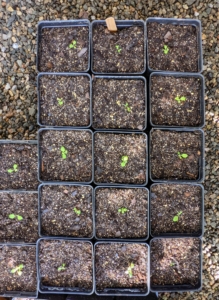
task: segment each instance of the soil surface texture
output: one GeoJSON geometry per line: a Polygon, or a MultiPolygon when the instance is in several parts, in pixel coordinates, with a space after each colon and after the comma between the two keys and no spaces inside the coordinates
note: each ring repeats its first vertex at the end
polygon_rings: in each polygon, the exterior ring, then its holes
{"type": "Polygon", "coordinates": [[[54,180],[59,181],[70,181],[87,182],[91,181],[92,177],[92,135],[90,131],[82,130],[59,130],[61,131],[53,130],[41,131],[39,139],[40,147],[41,163],[40,170],[41,178],[46,181],[50,181],[54,180]]]}
{"type": "Polygon", "coordinates": [[[106,27],[102,25],[94,25],[93,30],[93,71],[99,73],[140,73],[144,71],[144,46],[144,30],[143,26],[131,26],[126,28],[120,29],[114,33],[110,33],[106,27]]]}
{"type": "Polygon", "coordinates": [[[75,27],[45,28],[42,29],[41,37],[41,41],[39,44],[39,72],[85,72],[88,68],[89,39],[89,28],[86,26],[73,26],[75,27]]]}
{"type": "Polygon", "coordinates": [[[35,243],[39,237],[38,234],[38,193],[26,193],[0,192],[0,201],[1,205],[0,218],[0,242],[18,242],[35,243]]]}
{"type": "Polygon", "coordinates": [[[67,287],[80,289],[80,291],[91,291],[93,286],[93,274],[92,251],[92,247],[90,243],[86,242],[80,242],[61,240],[41,240],[39,247],[39,263],[41,279],[41,284],[45,286],[62,287],[67,287]]]}
{"type": "Polygon", "coordinates": [[[145,104],[145,84],[143,80],[126,80],[95,78],[93,81],[93,127],[99,129],[131,129],[142,130],[146,127],[145,120],[146,109],[145,104]]]}
{"type": "Polygon", "coordinates": [[[198,127],[201,123],[201,114],[200,110],[201,104],[201,83],[199,78],[190,77],[190,78],[183,77],[165,76],[155,75],[151,77],[151,119],[153,124],[156,125],[185,126],[198,127]]]}
{"type": "Polygon", "coordinates": [[[202,231],[202,190],[200,186],[195,185],[163,184],[157,184],[151,187],[151,198],[150,206],[151,224],[151,235],[156,236],[161,235],[167,233],[188,234],[192,234],[201,235],[202,231]]]}
{"type": "Polygon", "coordinates": [[[65,76],[49,75],[45,75],[40,78],[40,120],[41,124],[49,126],[68,126],[83,127],[89,126],[90,122],[90,81],[89,77],[85,76],[65,76]]]}
{"type": "Polygon", "coordinates": [[[95,182],[100,183],[144,184],[146,181],[146,136],[142,134],[124,134],[102,133],[96,133],[94,137],[94,148],[95,182]],[[127,160],[123,165],[123,159],[127,160]]]}
{"type": "Polygon", "coordinates": [[[1,274],[0,279],[0,293],[16,291],[32,292],[36,292],[37,288],[37,281],[36,258],[36,246],[20,246],[22,247],[14,246],[1,246],[0,251],[0,256],[1,260],[0,271],[1,274]],[[15,269],[22,265],[24,266],[19,269],[21,270],[15,269]],[[18,275],[20,270],[23,274],[18,275]]]}
{"type": "Polygon", "coordinates": [[[151,166],[151,175],[152,179],[185,180],[197,180],[200,175],[199,170],[201,163],[201,135],[199,131],[191,132],[183,132],[169,131],[153,130],[151,134],[150,156],[151,166]],[[180,155],[182,155],[183,154],[188,155],[184,158],[180,155]]]}
{"type": "Polygon", "coordinates": [[[148,215],[148,192],[146,189],[142,188],[125,189],[119,188],[100,188],[96,190],[95,197],[95,206],[96,208],[95,215],[96,236],[99,238],[146,238],[148,233],[148,215]]]}
{"type": "Polygon", "coordinates": [[[93,231],[93,224],[92,201],[92,188],[88,186],[53,185],[48,186],[46,185],[41,187],[41,232],[43,235],[54,236],[61,236],[84,237],[92,237],[93,231]]]}
{"type": "Polygon", "coordinates": [[[0,189],[4,190],[11,189],[36,190],[38,186],[37,173],[37,145],[19,144],[13,144],[0,144],[0,189]]]}
{"type": "Polygon", "coordinates": [[[117,288],[138,289],[143,292],[147,292],[148,253],[148,249],[146,245],[142,244],[138,244],[132,243],[128,244],[122,243],[103,243],[95,246],[95,271],[96,287],[97,291],[103,291],[107,289],[117,288]]]}
{"type": "Polygon", "coordinates": [[[151,267],[151,283],[152,287],[170,285],[176,286],[177,285],[191,285],[193,288],[197,285],[199,285],[200,271],[200,240],[197,238],[178,238],[176,239],[172,238],[167,239],[158,239],[152,240],[151,245],[150,251],[151,267]]]}
{"type": "Polygon", "coordinates": [[[154,70],[178,71],[181,72],[198,72],[198,58],[197,31],[195,26],[185,25],[160,24],[156,22],[149,22],[147,25],[148,54],[149,63],[149,67],[154,70]],[[165,46],[166,46],[168,51],[165,55],[165,46]]]}

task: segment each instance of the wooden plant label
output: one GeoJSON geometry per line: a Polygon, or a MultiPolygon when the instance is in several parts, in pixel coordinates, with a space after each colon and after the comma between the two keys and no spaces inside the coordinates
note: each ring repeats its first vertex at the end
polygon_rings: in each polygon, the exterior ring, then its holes
{"type": "Polygon", "coordinates": [[[117,30],[117,28],[115,20],[113,17],[110,17],[105,20],[106,21],[107,29],[111,32],[116,32],[117,30]]]}

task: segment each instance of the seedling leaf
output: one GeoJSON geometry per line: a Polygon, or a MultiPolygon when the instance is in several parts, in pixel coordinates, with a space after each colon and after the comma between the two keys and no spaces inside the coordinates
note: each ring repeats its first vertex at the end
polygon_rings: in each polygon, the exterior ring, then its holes
{"type": "Polygon", "coordinates": [[[76,207],[73,209],[75,213],[79,216],[80,216],[81,212],[81,210],[78,210],[76,207]]]}
{"type": "Polygon", "coordinates": [[[181,154],[180,152],[177,152],[177,154],[180,159],[184,159],[188,157],[188,154],[184,153],[181,154]]]}
{"type": "Polygon", "coordinates": [[[10,219],[13,219],[17,216],[15,214],[11,214],[8,216],[10,219]]]}
{"type": "Polygon", "coordinates": [[[66,159],[67,157],[68,150],[63,146],[61,146],[60,151],[61,149],[61,153],[62,159],[66,159]]]}
{"type": "Polygon", "coordinates": [[[120,208],[119,207],[118,212],[123,214],[129,211],[128,210],[128,209],[124,207],[120,208]]]}
{"type": "Polygon", "coordinates": [[[122,49],[121,48],[119,45],[116,45],[115,47],[118,53],[120,53],[122,49]]]}
{"type": "Polygon", "coordinates": [[[122,156],[121,161],[121,167],[125,167],[128,162],[128,156],[122,156]]]}
{"type": "Polygon", "coordinates": [[[177,95],[177,97],[175,97],[175,100],[180,104],[181,101],[186,101],[186,97],[185,96],[181,96],[181,97],[177,95]]]}
{"type": "Polygon", "coordinates": [[[176,216],[173,217],[173,222],[178,222],[179,218],[179,216],[184,212],[180,211],[179,211],[176,216]]]}
{"type": "Polygon", "coordinates": [[[69,44],[69,48],[72,49],[72,48],[76,49],[77,42],[78,41],[74,40],[69,44]]]}
{"type": "Polygon", "coordinates": [[[17,215],[17,219],[20,221],[23,220],[23,217],[19,215],[17,215]]]}
{"type": "Polygon", "coordinates": [[[166,45],[164,45],[163,50],[164,54],[168,54],[169,50],[169,47],[166,45]]]}
{"type": "Polygon", "coordinates": [[[61,107],[64,103],[63,98],[57,98],[58,103],[61,107]]]}
{"type": "Polygon", "coordinates": [[[125,273],[129,275],[130,278],[134,277],[133,276],[132,270],[134,267],[134,263],[130,263],[130,264],[126,272],[125,273]]]}
{"type": "Polygon", "coordinates": [[[58,270],[57,268],[58,272],[65,270],[65,263],[63,263],[59,268],[58,266],[58,270]]]}

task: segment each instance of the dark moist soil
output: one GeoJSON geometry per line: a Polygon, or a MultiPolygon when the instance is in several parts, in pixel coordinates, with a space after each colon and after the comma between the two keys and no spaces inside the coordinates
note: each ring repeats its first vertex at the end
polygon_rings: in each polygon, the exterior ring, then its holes
{"type": "Polygon", "coordinates": [[[145,106],[145,84],[143,80],[121,80],[111,79],[95,78],[93,81],[93,127],[95,128],[118,129],[122,128],[127,129],[132,129],[143,130],[145,126],[145,113],[146,115],[145,106]],[[128,108],[124,105],[128,104],[128,108]],[[128,110],[132,110],[129,112],[128,110]]]}
{"type": "Polygon", "coordinates": [[[145,238],[147,235],[148,226],[147,225],[148,220],[147,216],[148,210],[148,193],[146,189],[142,188],[129,189],[115,188],[100,188],[96,190],[95,197],[95,206],[96,208],[95,215],[96,236],[99,238],[145,238]],[[126,208],[129,211],[122,213],[117,211],[122,208],[126,208]]]}
{"type": "Polygon", "coordinates": [[[144,184],[146,181],[146,139],[145,135],[141,134],[123,134],[101,133],[96,133],[95,136],[94,148],[95,182],[101,183],[144,184]],[[121,160],[123,156],[128,156],[128,161],[125,167],[121,167],[121,160]]]}
{"type": "Polygon", "coordinates": [[[88,68],[89,39],[89,28],[86,26],[82,27],[82,26],[73,27],[47,28],[42,29],[41,37],[41,41],[39,45],[39,72],[79,72],[86,71],[88,68]],[[70,49],[69,46],[73,41],[76,41],[76,49],[70,49]]]}
{"type": "Polygon", "coordinates": [[[38,234],[38,193],[27,193],[0,192],[0,203],[1,207],[0,214],[0,242],[11,242],[20,241],[28,243],[35,243],[39,237],[38,234]],[[17,218],[11,219],[9,217],[10,214],[20,215],[23,219],[19,221],[17,218]]]}
{"type": "Polygon", "coordinates": [[[36,190],[38,186],[37,173],[37,145],[17,144],[0,144],[0,190],[15,189],[36,190]],[[13,168],[14,163],[18,165],[18,170],[14,172],[10,173],[9,174],[8,170],[13,168]]]}
{"type": "Polygon", "coordinates": [[[121,243],[103,243],[95,246],[95,271],[96,287],[97,291],[104,291],[105,289],[114,288],[140,289],[141,292],[147,290],[148,262],[148,250],[146,245],[133,243],[129,244],[121,243]],[[132,268],[132,278],[126,273],[132,262],[134,264],[134,268],[132,268]]]}
{"type": "Polygon", "coordinates": [[[57,130],[48,130],[40,133],[40,140],[39,138],[40,146],[41,161],[40,170],[41,178],[46,181],[70,181],[87,182],[91,181],[92,177],[92,136],[90,132],[81,130],[77,131],[71,130],[55,131],[57,130]],[[61,147],[64,147],[68,151],[66,159],[62,159],[61,147]]]}
{"type": "Polygon", "coordinates": [[[197,31],[195,26],[185,25],[160,24],[156,22],[149,22],[147,25],[148,54],[149,63],[149,67],[154,70],[178,71],[183,72],[198,72],[198,58],[197,31]],[[168,54],[164,54],[163,49],[164,49],[164,45],[168,46],[169,50],[168,54]]]}
{"type": "Polygon", "coordinates": [[[90,243],[86,242],[81,242],[58,240],[40,240],[39,255],[39,264],[41,280],[41,284],[45,286],[62,287],[80,288],[82,290],[92,290],[93,284],[93,272],[92,251],[92,247],[90,243]],[[58,268],[63,265],[61,264],[65,264],[65,270],[58,271],[58,268]]]}
{"type": "Polygon", "coordinates": [[[180,77],[166,76],[162,76],[157,75],[151,77],[151,115],[152,113],[151,119],[153,124],[158,125],[190,126],[199,126],[201,123],[200,101],[201,99],[201,83],[199,78],[189,77],[191,78],[180,77]],[[179,103],[175,99],[177,96],[182,97],[182,96],[186,97],[186,100],[179,103]]]}
{"type": "Polygon", "coordinates": [[[85,237],[92,237],[93,232],[93,228],[92,197],[92,191],[91,187],[87,186],[76,186],[62,185],[56,186],[53,185],[49,186],[42,186],[41,191],[41,232],[43,235],[54,236],[60,236],[85,237]],[[81,212],[79,215],[74,211],[74,207],[81,212]]]}
{"type": "Polygon", "coordinates": [[[90,79],[86,76],[70,76],[45,75],[40,78],[40,120],[41,124],[49,126],[73,126],[77,127],[84,126],[84,127],[89,126],[90,122],[90,79]],[[58,99],[62,99],[63,104],[59,105],[58,99]]]}
{"type": "Polygon", "coordinates": [[[114,33],[110,33],[106,27],[102,25],[94,25],[93,30],[93,71],[101,73],[140,73],[144,71],[144,30],[143,26],[131,26],[127,28],[121,29],[114,33]],[[120,47],[121,51],[116,49],[116,45],[120,47]]]}
{"type": "Polygon", "coordinates": [[[195,286],[199,284],[200,271],[200,240],[197,238],[189,238],[185,239],[181,238],[174,239],[173,237],[168,239],[156,239],[151,241],[150,255],[151,263],[151,285],[155,287],[160,286],[164,287],[166,285],[188,285],[195,286]]]}
{"type": "Polygon", "coordinates": [[[202,205],[201,203],[202,199],[202,191],[200,186],[185,185],[171,184],[158,184],[151,187],[151,201],[150,205],[151,223],[151,234],[154,236],[161,234],[169,233],[200,234],[202,233],[202,215],[201,211],[202,205]],[[178,221],[174,223],[173,219],[179,212],[183,213],[178,217],[178,221]]]}
{"type": "Polygon", "coordinates": [[[201,156],[201,135],[199,131],[191,132],[181,132],[154,130],[151,134],[151,146],[150,153],[151,169],[151,173],[152,179],[183,180],[196,180],[200,177],[199,171],[201,156]],[[182,154],[187,154],[189,157],[180,159],[177,153],[179,152],[182,154]]]}
{"type": "Polygon", "coordinates": [[[0,279],[0,293],[19,291],[28,292],[36,292],[37,288],[37,282],[36,259],[36,246],[20,246],[22,247],[14,246],[0,246],[0,260],[1,258],[0,271],[1,274],[0,279]],[[20,264],[24,265],[21,276],[16,273],[11,273],[11,270],[19,266],[20,264]]]}

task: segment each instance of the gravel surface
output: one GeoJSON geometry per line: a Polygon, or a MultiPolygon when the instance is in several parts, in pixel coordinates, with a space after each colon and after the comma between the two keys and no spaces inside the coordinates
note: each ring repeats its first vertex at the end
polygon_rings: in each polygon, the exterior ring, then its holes
{"type": "Polygon", "coordinates": [[[194,18],[202,20],[203,31],[202,35],[204,55],[204,75],[206,79],[206,124],[205,128],[206,140],[206,168],[205,191],[205,235],[203,241],[203,290],[198,293],[167,293],[160,295],[160,299],[198,299],[219,300],[219,240],[217,231],[219,227],[219,127],[219,12],[219,0],[169,0],[165,1],[151,0],[146,1],[138,0],[33,0],[0,0],[0,26],[1,30],[0,49],[0,139],[36,139],[36,107],[37,103],[36,90],[36,68],[35,64],[36,54],[36,29],[37,22],[43,20],[88,18],[92,20],[105,18],[112,15],[117,19],[145,19],[152,16],[161,17],[194,18]]]}

